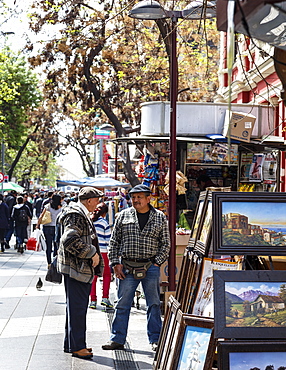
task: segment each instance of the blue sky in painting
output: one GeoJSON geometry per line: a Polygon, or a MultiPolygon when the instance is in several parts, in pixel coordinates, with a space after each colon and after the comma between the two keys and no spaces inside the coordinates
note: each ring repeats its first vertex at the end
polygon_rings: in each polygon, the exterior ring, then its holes
{"type": "Polygon", "coordinates": [[[229,354],[230,366],[230,370],[248,370],[254,367],[258,367],[259,369],[264,370],[267,365],[273,365],[275,370],[277,370],[279,366],[286,366],[286,352],[242,352],[244,353],[238,352],[234,352],[229,354]]]}
{"type": "Polygon", "coordinates": [[[256,224],[260,225],[264,227],[271,226],[286,226],[286,203],[256,202],[246,201],[248,202],[239,202],[222,202],[222,214],[233,213],[238,213],[247,216],[250,224],[256,224]]]}
{"type": "MultiPolygon", "coordinates": [[[[234,294],[238,295],[250,290],[259,290],[263,292],[267,292],[268,291],[274,293],[278,293],[280,287],[283,282],[226,282],[225,285],[225,291],[234,294]]],[[[286,284],[285,281],[284,284],[286,284]]]]}

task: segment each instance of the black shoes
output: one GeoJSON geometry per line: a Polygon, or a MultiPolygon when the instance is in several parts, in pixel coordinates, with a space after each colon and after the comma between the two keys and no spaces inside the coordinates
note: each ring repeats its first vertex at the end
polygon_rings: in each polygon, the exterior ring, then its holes
{"type": "Polygon", "coordinates": [[[102,345],[102,349],[105,350],[122,350],[124,349],[124,345],[113,341],[110,341],[108,342],[104,345],[102,345]]]}

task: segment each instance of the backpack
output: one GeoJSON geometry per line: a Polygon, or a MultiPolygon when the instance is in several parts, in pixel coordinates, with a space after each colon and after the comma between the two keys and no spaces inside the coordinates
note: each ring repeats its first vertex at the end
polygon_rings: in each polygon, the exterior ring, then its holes
{"type": "Polygon", "coordinates": [[[27,222],[28,220],[28,216],[26,210],[22,207],[19,211],[18,217],[18,221],[21,222],[27,222]]]}

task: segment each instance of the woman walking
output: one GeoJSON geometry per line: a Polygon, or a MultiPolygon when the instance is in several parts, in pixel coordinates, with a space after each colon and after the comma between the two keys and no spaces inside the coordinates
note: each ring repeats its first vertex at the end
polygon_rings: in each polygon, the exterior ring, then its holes
{"type": "Polygon", "coordinates": [[[51,222],[47,223],[48,224],[43,225],[43,231],[46,241],[47,248],[46,249],[46,256],[49,269],[51,263],[52,257],[51,259],[52,249],[54,258],[57,254],[57,245],[55,241],[56,219],[62,209],[61,202],[62,198],[59,194],[54,194],[51,199],[50,203],[45,205],[43,210],[38,220],[37,227],[39,230],[42,219],[47,211],[50,212],[51,218],[51,222]]]}
{"type": "MultiPolygon", "coordinates": [[[[101,305],[111,309],[113,306],[109,300],[109,293],[111,278],[111,273],[109,264],[108,253],[108,246],[111,233],[109,225],[105,218],[108,211],[108,206],[104,203],[99,203],[96,209],[93,214],[93,220],[97,235],[101,254],[103,258],[104,263],[103,278],[103,291],[101,305]]],[[[90,296],[91,300],[89,307],[95,310],[97,303],[97,298],[96,289],[97,277],[95,274],[92,284],[90,296]]]]}

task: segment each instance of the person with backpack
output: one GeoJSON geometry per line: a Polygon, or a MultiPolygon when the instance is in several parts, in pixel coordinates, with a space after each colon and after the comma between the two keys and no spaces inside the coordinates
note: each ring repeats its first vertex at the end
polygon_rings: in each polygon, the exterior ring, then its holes
{"type": "Polygon", "coordinates": [[[13,207],[11,217],[15,222],[16,245],[16,249],[18,249],[18,252],[23,253],[24,249],[23,245],[26,240],[27,242],[27,227],[29,223],[32,218],[32,215],[28,206],[24,204],[24,199],[22,196],[18,196],[17,199],[17,204],[13,207]]]}

